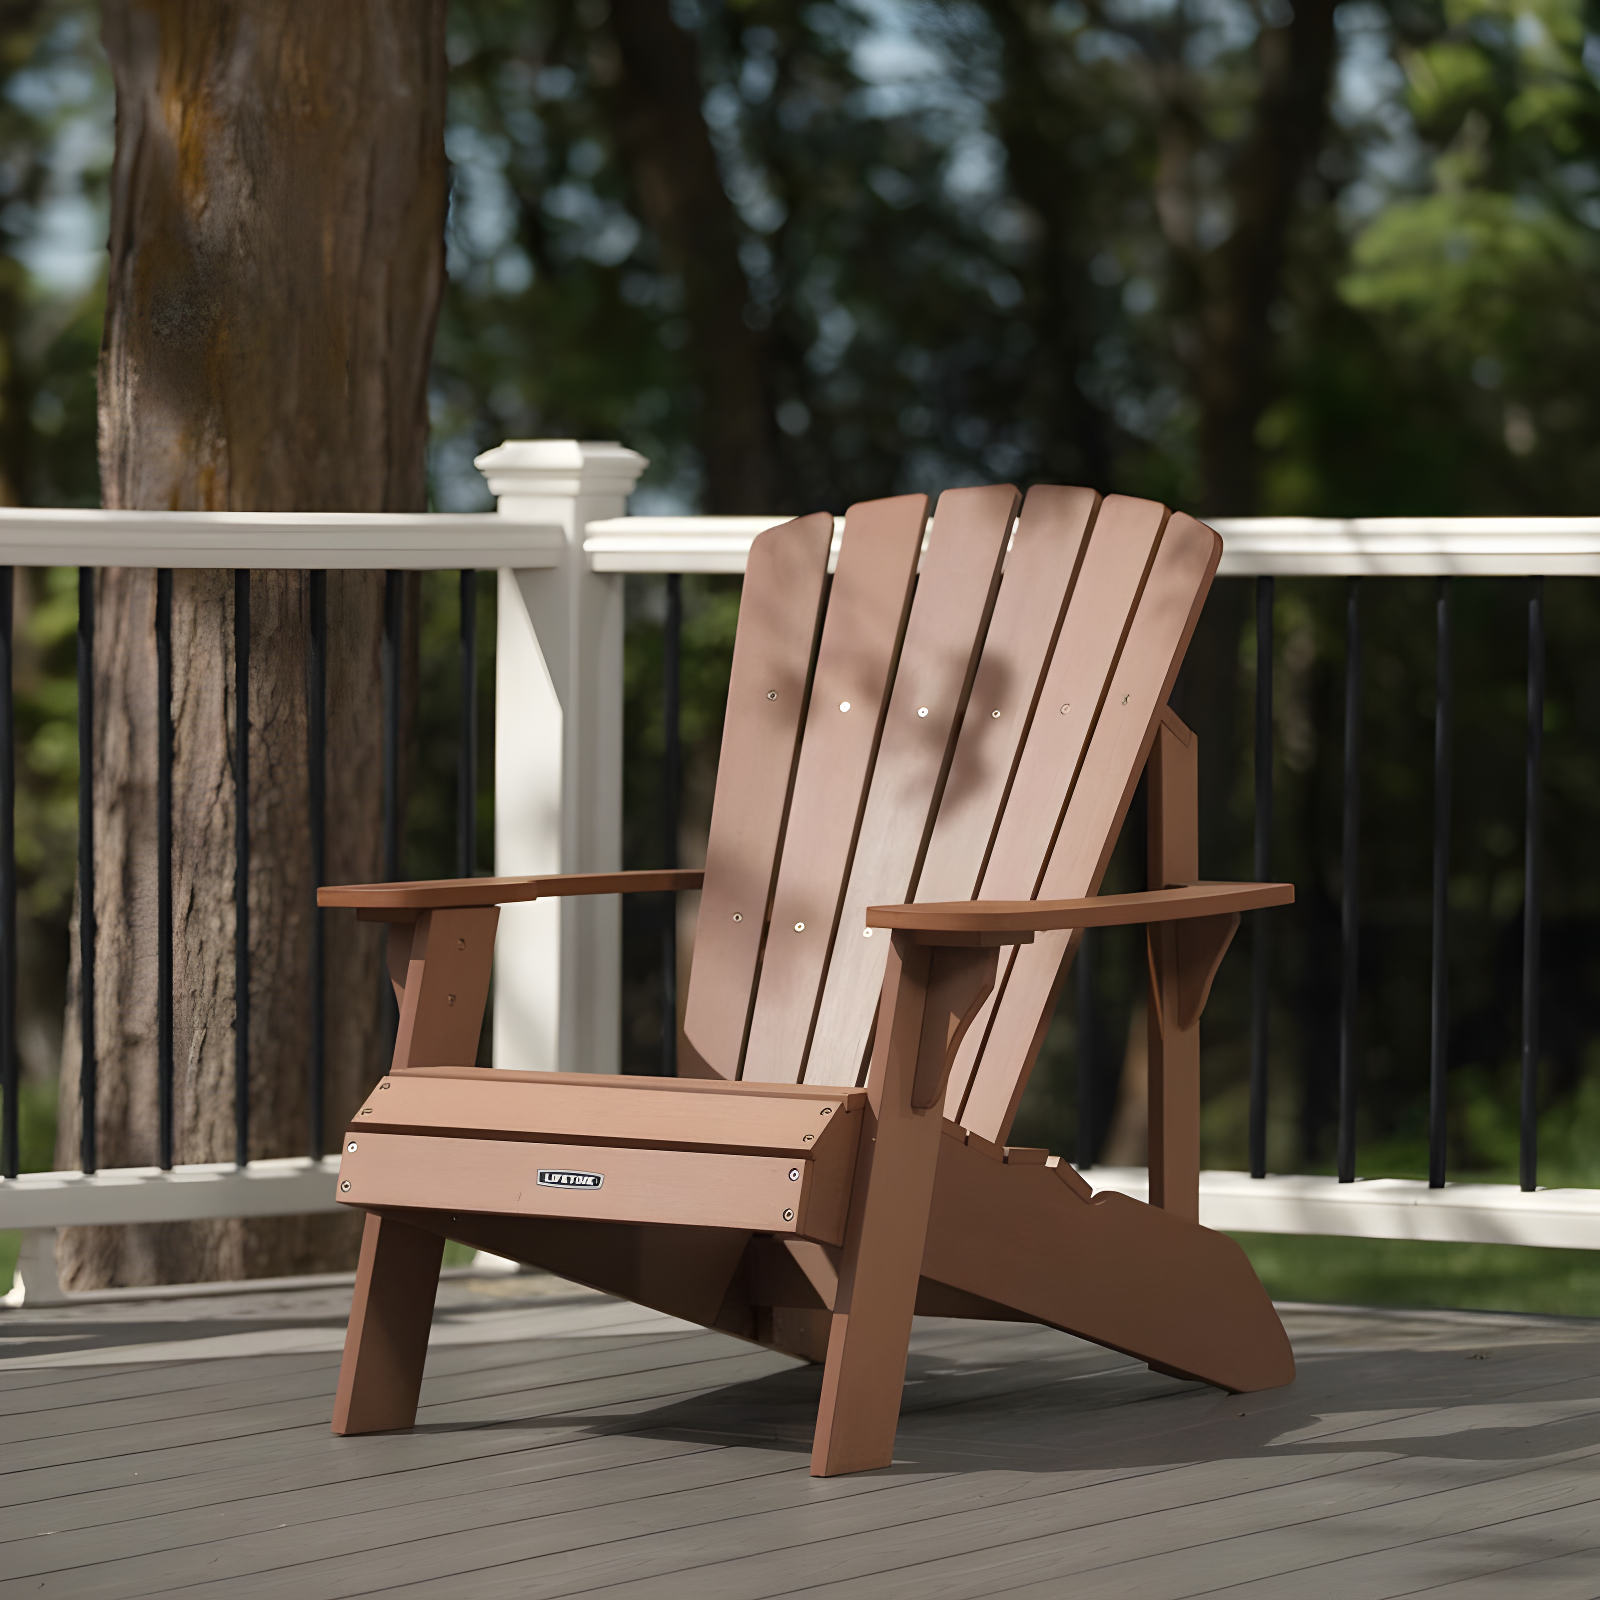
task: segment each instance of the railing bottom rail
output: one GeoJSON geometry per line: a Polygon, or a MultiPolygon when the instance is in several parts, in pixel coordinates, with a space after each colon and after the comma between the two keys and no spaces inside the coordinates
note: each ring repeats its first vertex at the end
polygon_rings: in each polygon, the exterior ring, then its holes
{"type": "MultiPolygon", "coordinates": [[[[1226,1231],[1317,1235],[1600,1250],[1600,1189],[1576,1188],[1523,1191],[1515,1184],[1450,1183],[1434,1189],[1425,1181],[1362,1178],[1345,1184],[1332,1176],[1284,1175],[1254,1179],[1244,1171],[1204,1171],[1199,1176],[1199,1220],[1204,1226],[1226,1231]]],[[[1115,1191],[1145,1202],[1149,1194],[1145,1168],[1089,1168],[1084,1175],[1096,1191],[1115,1191]]]]}
{"type": "Polygon", "coordinates": [[[156,1167],[105,1169],[92,1174],[70,1171],[27,1173],[0,1182],[0,1229],[34,1229],[70,1226],[298,1215],[337,1210],[336,1186],[339,1157],[332,1154],[319,1160],[303,1157],[251,1161],[247,1167],[218,1163],[179,1165],[165,1171],[156,1167]]]}

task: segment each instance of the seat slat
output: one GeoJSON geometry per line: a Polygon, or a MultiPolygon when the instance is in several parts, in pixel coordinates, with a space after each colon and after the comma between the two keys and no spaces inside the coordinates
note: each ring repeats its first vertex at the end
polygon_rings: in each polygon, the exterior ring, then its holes
{"type": "Polygon", "coordinates": [[[799,1075],[834,929],[906,622],[926,518],[927,497],[915,494],[851,506],[827,608],[798,761],[741,1076],[747,1079],[795,1082],[799,1075]]]}
{"type": "Polygon", "coordinates": [[[844,1134],[839,1131],[862,1107],[864,1096],[858,1091],[837,1093],[830,1101],[804,1096],[665,1094],[654,1092],[651,1080],[631,1080],[633,1087],[620,1090],[589,1075],[562,1076],[544,1084],[504,1079],[508,1076],[490,1071],[471,1083],[406,1073],[392,1075],[371,1092],[350,1125],[349,1138],[358,1140],[369,1131],[466,1135],[514,1140],[532,1139],[687,1147],[706,1146],[738,1151],[810,1156],[844,1134]]]}
{"type": "Polygon", "coordinates": [[[1023,503],[970,698],[972,713],[964,719],[914,896],[920,902],[973,898],[1035,708],[1101,498],[1092,490],[1039,485],[1030,489],[1023,503]]]}
{"type": "MultiPolygon", "coordinates": [[[[1097,892],[1162,714],[1220,560],[1223,542],[1211,529],[1181,513],[1168,519],[1088,749],[1067,804],[1058,839],[1037,890],[1037,898],[1071,898],[1097,892]]],[[[1047,933],[1014,951],[1008,967],[1003,968],[985,1038],[978,1047],[976,1071],[967,1070],[970,1085],[957,1120],[979,1135],[1003,1143],[1048,1024],[1077,934],[1047,933]]],[[[955,1071],[965,1067],[965,1045],[955,1071]]]]}
{"type": "Polygon", "coordinates": [[[826,579],[833,519],[818,513],[762,533],[752,544],[741,600],[711,824],[678,1069],[684,1076],[736,1078],[759,960],[766,909],[772,889],[826,579]]]}
{"type": "Polygon", "coordinates": [[[1001,576],[1001,563],[1019,497],[1010,485],[949,490],[939,500],[921,570],[839,918],[837,941],[829,961],[803,1074],[807,1083],[856,1084],[862,1071],[887,960],[888,939],[864,937],[866,907],[910,892],[938,803],[1001,576]]]}

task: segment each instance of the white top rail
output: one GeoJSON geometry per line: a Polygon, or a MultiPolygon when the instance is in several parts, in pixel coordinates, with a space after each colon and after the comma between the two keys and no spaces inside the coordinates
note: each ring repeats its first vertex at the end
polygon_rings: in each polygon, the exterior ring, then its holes
{"type": "MultiPolygon", "coordinates": [[[[1222,576],[1600,576],[1600,518],[1227,518],[1213,521],[1225,543],[1222,576]]],[[[620,517],[587,523],[585,549],[595,571],[631,573],[741,573],[755,535],[788,519],[771,517],[620,517]]],[[[836,519],[836,542],[843,519],[836,519]]]]}
{"type": "MultiPolygon", "coordinates": [[[[113,511],[0,507],[0,564],[27,566],[109,566],[345,570],[536,569],[560,566],[566,538],[561,526],[501,513],[462,514],[113,511]]],[[[1213,522],[1225,542],[1221,576],[1600,576],[1600,518],[1227,518],[1213,522]]],[[[615,517],[586,523],[584,545],[591,570],[603,573],[742,574],[753,538],[787,516],[615,517]]],[[[835,543],[844,521],[836,517],[835,543]]]]}
{"type": "Polygon", "coordinates": [[[4,507],[0,509],[0,565],[51,566],[373,570],[436,570],[458,568],[549,568],[559,565],[567,540],[561,527],[495,513],[465,514],[111,511],[91,509],[41,509],[4,507]]]}

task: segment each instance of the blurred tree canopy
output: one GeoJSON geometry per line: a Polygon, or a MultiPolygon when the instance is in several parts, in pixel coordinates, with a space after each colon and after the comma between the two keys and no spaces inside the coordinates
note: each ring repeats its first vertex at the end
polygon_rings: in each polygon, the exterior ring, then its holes
{"type": "Polygon", "coordinates": [[[1598,464],[1590,397],[1600,199],[1600,43],[1577,0],[1345,0],[1107,0],[803,3],[787,0],[459,0],[452,10],[454,208],[451,301],[439,347],[439,494],[482,494],[462,470],[470,451],[509,433],[602,431],[649,453],[659,496],[712,511],[768,509],[998,477],[1071,478],[1163,495],[1212,513],[1577,512],[1592,504],[1598,464]]]}
{"type": "MultiPolygon", "coordinates": [[[[1599,491],[1600,20],[1579,0],[453,0],[451,18],[449,291],[435,351],[431,483],[440,508],[488,503],[471,456],[506,436],[617,437],[651,457],[636,510],[840,510],[853,498],[997,479],[1083,481],[1215,514],[1591,513],[1599,491]]],[[[98,217],[111,109],[92,8],[81,0],[5,0],[0,39],[0,490],[32,503],[94,503],[93,372],[99,301],[82,219],[98,217]]],[[[1519,584],[1458,585],[1458,803],[1452,896],[1458,1161],[1488,1170],[1510,1160],[1520,939],[1525,594],[1519,584]]],[[[1425,1091],[1433,589],[1368,585],[1364,1034],[1368,1088],[1362,1171],[1414,1167],[1425,1091]]],[[[1273,1165],[1328,1160],[1336,1021],[1344,585],[1310,581],[1278,585],[1278,871],[1301,885],[1301,904],[1275,930],[1273,1165]]],[[[1600,1146],[1597,1028],[1584,997],[1600,989],[1599,716],[1585,692],[1599,605],[1588,581],[1550,584],[1548,1035],[1552,1149],[1600,1146]]],[[[1207,873],[1249,873],[1252,610],[1244,585],[1219,584],[1186,674],[1184,711],[1203,734],[1207,873]]],[[[686,583],[685,859],[692,860],[714,769],[737,583],[686,583]]],[[[659,850],[659,584],[629,583],[629,864],[652,865],[659,850]]],[[[1233,958],[1213,1004],[1208,1161],[1240,1164],[1248,961],[1233,958]]],[[[656,1057],[658,910],[630,908],[628,1046],[640,1071],[656,1057]]],[[[1070,1147],[1072,1015],[1065,1010],[1029,1114],[1057,1148],[1070,1147]]],[[[413,861],[447,862],[448,759],[425,753],[417,772],[413,861]]],[[[1136,953],[1108,941],[1098,983],[1109,1027],[1137,992],[1136,953]]],[[[61,607],[41,587],[42,651],[61,607]]],[[[37,716],[71,719],[60,693],[37,716]]],[[[449,738],[442,710],[427,751],[449,738]]]]}

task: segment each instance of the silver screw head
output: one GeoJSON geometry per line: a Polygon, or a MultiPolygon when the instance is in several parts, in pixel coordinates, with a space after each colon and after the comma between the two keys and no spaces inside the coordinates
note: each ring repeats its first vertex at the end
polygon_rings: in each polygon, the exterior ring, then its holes
{"type": "Polygon", "coordinates": [[[776,691],[769,691],[765,697],[770,701],[775,701],[778,697],[776,691]]]}
{"type": "Polygon", "coordinates": [[[929,709],[926,707],[919,707],[916,715],[920,718],[926,718],[929,714],[929,709]]]}
{"type": "Polygon", "coordinates": [[[814,1140],[815,1135],[811,1133],[803,1134],[803,1142],[810,1142],[814,1140]]]}
{"type": "Polygon", "coordinates": [[[364,1116],[372,1114],[372,1108],[368,1106],[362,1108],[360,1114],[364,1116]]]}
{"type": "Polygon", "coordinates": [[[356,1142],[353,1140],[348,1142],[346,1148],[347,1153],[352,1153],[356,1152],[358,1147],[356,1142]]]}
{"type": "Polygon", "coordinates": [[[343,1180],[340,1185],[341,1192],[347,1192],[351,1189],[351,1184],[349,1180],[343,1180]]]}
{"type": "Polygon", "coordinates": [[[997,719],[1001,717],[1001,712],[998,708],[992,711],[991,715],[993,719],[997,719]]]}
{"type": "Polygon", "coordinates": [[[784,1222],[792,1222],[794,1219],[794,1213],[792,1209],[785,1209],[782,1214],[784,1222]]]}
{"type": "Polygon", "coordinates": [[[794,925],[794,931],[803,933],[805,926],[804,922],[796,922],[794,925]]]}
{"type": "Polygon", "coordinates": [[[737,923],[742,922],[742,913],[734,913],[732,916],[732,920],[737,923]]]}
{"type": "Polygon", "coordinates": [[[789,1170],[789,1177],[790,1181],[798,1181],[800,1174],[800,1170],[796,1167],[789,1170]]]}
{"type": "Polygon", "coordinates": [[[851,704],[848,700],[840,701],[839,708],[842,713],[847,713],[851,708],[851,704]]]}
{"type": "Polygon", "coordinates": [[[832,1107],[823,1107],[819,1114],[823,1116],[831,1115],[832,1107]]]}

